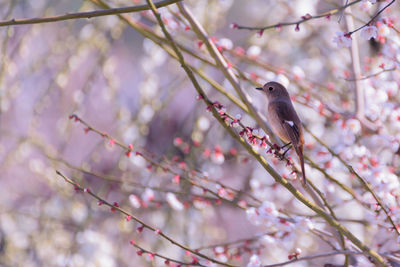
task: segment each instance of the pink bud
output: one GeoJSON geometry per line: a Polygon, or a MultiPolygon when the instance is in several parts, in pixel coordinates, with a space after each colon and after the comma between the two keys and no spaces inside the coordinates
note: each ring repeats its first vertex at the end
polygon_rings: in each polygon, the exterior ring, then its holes
{"type": "Polygon", "coordinates": [[[235,29],[239,28],[238,27],[238,24],[236,23],[231,23],[230,26],[230,28],[235,29]]]}

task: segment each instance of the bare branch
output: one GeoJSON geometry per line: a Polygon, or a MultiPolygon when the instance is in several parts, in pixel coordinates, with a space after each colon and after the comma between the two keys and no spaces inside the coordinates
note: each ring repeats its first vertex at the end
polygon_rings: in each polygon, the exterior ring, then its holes
{"type": "MultiPolygon", "coordinates": [[[[384,69],[381,71],[365,76],[362,77],[358,79],[359,80],[364,80],[374,77],[378,76],[383,73],[385,72],[389,72],[397,70],[397,68],[396,67],[392,67],[394,68],[384,69]]],[[[347,81],[357,81],[357,79],[353,78],[352,79],[348,78],[350,79],[344,79],[347,81]]]]}
{"type": "MultiPolygon", "coordinates": [[[[140,5],[138,6],[124,7],[101,10],[73,13],[68,13],[63,15],[59,15],[39,18],[32,18],[16,19],[6,20],[0,21],[0,27],[14,25],[35,24],[42,23],[46,23],[60,21],[75,19],[85,18],[89,18],[103,16],[120,14],[127,13],[138,12],[150,9],[148,5],[140,5]]],[[[176,3],[183,0],[164,0],[154,4],[158,7],[162,7],[176,3]]]]}
{"type": "Polygon", "coordinates": [[[112,210],[117,211],[126,216],[131,220],[135,221],[143,226],[142,227],[154,232],[161,237],[175,245],[193,254],[210,261],[225,266],[232,266],[230,267],[236,266],[230,264],[221,262],[189,248],[168,236],[158,229],[154,227],[147,224],[139,218],[128,212],[120,208],[117,203],[112,204],[99,196],[93,193],[89,188],[85,188],[80,185],[60,172],[60,171],[56,170],[56,174],[62,178],[68,183],[74,186],[75,190],[87,193],[94,198],[98,200],[101,205],[105,205],[111,208],[112,210]]]}
{"type": "Polygon", "coordinates": [[[362,254],[362,252],[356,251],[344,250],[340,250],[342,251],[335,251],[324,253],[313,255],[302,257],[295,258],[291,260],[284,262],[279,263],[270,265],[265,265],[262,267],[274,267],[287,265],[292,263],[306,260],[310,260],[318,258],[326,257],[343,254],[344,255],[355,255],[362,254]]]}
{"type": "Polygon", "coordinates": [[[255,30],[262,31],[273,28],[277,28],[285,26],[295,25],[297,26],[307,21],[311,20],[325,17],[329,17],[340,12],[348,7],[349,7],[361,1],[362,0],[357,0],[342,6],[342,7],[331,10],[318,15],[313,16],[309,15],[307,16],[303,16],[301,20],[296,21],[292,22],[286,22],[274,24],[273,25],[257,27],[247,26],[238,25],[234,24],[233,28],[238,29],[255,30]]]}

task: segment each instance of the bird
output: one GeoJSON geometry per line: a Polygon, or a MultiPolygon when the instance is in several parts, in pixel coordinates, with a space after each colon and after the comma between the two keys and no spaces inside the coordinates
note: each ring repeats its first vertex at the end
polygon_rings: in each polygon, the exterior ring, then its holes
{"type": "MultiPolygon", "coordinates": [[[[267,119],[271,126],[274,133],[279,136],[280,139],[286,143],[288,143],[281,148],[291,145],[294,147],[295,151],[299,158],[302,172],[303,183],[306,184],[306,180],[303,151],[304,139],[303,131],[301,121],[298,116],[291,101],[289,93],[283,85],[277,82],[272,81],[267,83],[262,87],[255,88],[262,91],[266,94],[268,105],[267,119]]],[[[288,148],[283,155],[289,150],[288,148]]]]}

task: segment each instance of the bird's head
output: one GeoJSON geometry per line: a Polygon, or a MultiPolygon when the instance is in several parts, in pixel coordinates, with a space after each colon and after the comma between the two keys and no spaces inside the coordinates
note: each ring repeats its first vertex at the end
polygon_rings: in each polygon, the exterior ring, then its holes
{"type": "Polygon", "coordinates": [[[289,98],[290,100],[290,97],[285,87],[281,84],[277,82],[268,82],[262,87],[258,87],[255,89],[263,91],[266,95],[269,101],[270,101],[281,98],[289,98]]]}

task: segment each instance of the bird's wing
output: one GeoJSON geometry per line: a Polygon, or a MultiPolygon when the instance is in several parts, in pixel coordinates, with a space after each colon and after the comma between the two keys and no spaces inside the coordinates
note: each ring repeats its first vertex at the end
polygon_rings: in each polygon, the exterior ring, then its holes
{"type": "Polygon", "coordinates": [[[289,103],[286,101],[281,101],[275,106],[276,114],[279,118],[297,154],[298,154],[302,171],[303,181],[304,185],[306,183],[306,179],[305,172],[303,150],[304,138],[302,134],[301,122],[291,103],[289,103]]]}
{"type": "Polygon", "coordinates": [[[280,101],[274,106],[276,114],[279,118],[280,119],[284,129],[285,129],[293,145],[298,145],[296,144],[302,143],[301,136],[301,126],[300,121],[291,103],[287,103],[286,101],[280,101]]]}

